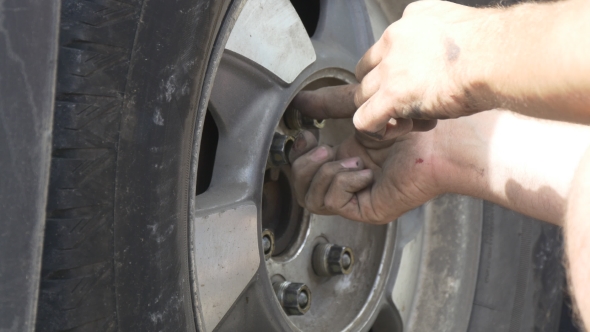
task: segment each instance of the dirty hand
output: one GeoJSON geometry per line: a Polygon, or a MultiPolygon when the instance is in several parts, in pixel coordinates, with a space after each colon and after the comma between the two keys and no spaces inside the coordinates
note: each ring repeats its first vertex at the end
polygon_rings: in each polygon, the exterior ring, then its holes
{"type": "Polygon", "coordinates": [[[432,128],[436,124],[425,120],[454,118],[489,109],[483,102],[483,87],[478,84],[480,76],[473,68],[480,57],[478,43],[484,43],[482,30],[494,9],[478,9],[441,1],[416,1],[407,6],[401,19],[389,26],[379,41],[369,49],[357,65],[356,76],[360,84],[326,88],[306,93],[307,102],[315,105],[337,103],[342,105],[344,113],[350,113],[350,108],[359,109],[354,116],[354,123],[357,130],[377,140],[388,140],[412,129],[425,127],[432,128]]]}
{"type": "Polygon", "coordinates": [[[380,149],[368,149],[359,143],[356,137],[351,137],[337,147],[318,145],[314,135],[309,132],[303,132],[297,137],[291,152],[292,168],[297,199],[300,205],[317,214],[336,214],[352,220],[380,224],[387,223],[394,220],[402,214],[422,204],[440,193],[434,177],[433,164],[432,131],[427,133],[410,133],[400,138],[391,146],[380,149]]]}

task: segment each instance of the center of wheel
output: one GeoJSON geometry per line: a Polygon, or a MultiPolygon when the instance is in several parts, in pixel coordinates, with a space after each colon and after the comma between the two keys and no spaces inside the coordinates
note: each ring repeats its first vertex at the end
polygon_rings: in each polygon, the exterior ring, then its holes
{"type": "MultiPolygon", "coordinates": [[[[329,301],[332,296],[325,296],[333,292],[342,276],[349,276],[354,269],[355,257],[352,246],[359,247],[361,238],[347,241],[353,228],[362,228],[362,235],[367,236],[375,231],[362,225],[343,220],[339,217],[329,217],[331,221],[321,221],[322,217],[314,215],[299,206],[295,195],[289,155],[294,139],[301,131],[306,130],[314,134],[321,144],[337,145],[351,129],[350,122],[330,122],[309,118],[293,107],[288,107],[275,129],[266,167],[262,195],[262,244],[269,274],[276,296],[285,313],[290,316],[303,316],[312,308],[312,291],[316,302],[329,301]],[[350,230],[341,230],[338,223],[347,224],[350,230]]],[[[322,78],[313,81],[302,89],[312,90],[326,86],[337,85],[345,83],[334,78],[322,78]]],[[[358,276],[346,282],[361,282],[358,276]]]]}
{"type": "Polygon", "coordinates": [[[293,190],[289,165],[276,166],[272,165],[265,171],[262,200],[262,228],[271,231],[274,237],[274,248],[272,255],[281,255],[293,241],[300,229],[301,221],[303,217],[303,210],[297,203],[293,190]]]}

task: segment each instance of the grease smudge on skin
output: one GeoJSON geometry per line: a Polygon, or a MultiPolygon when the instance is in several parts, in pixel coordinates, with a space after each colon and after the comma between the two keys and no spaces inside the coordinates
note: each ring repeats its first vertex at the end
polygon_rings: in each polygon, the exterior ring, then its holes
{"type": "Polygon", "coordinates": [[[445,39],[445,43],[446,55],[447,61],[452,63],[456,61],[459,58],[461,50],[460,48],[455,42],[452,38],[447,38],[445,39]]]}

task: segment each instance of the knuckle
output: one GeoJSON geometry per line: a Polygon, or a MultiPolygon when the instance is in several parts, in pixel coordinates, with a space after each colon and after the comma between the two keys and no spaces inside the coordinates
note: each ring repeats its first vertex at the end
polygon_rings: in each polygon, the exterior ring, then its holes
{"type": "Polygon", "coordinates": [[[389,96],[390,101],[394,101],[396,100],[395,96],[402,95],[405,89],[402,87],[396,84],[387,84],[382,87],[385,96],[389,96]]]}
{"type": "Polygon", "coordinates": [[[333,182],[336,187],[337,188],[341,190],[345,187],[348,182],[348,178],[346,174],[344,173],[339,173],[335,175],[333,182]]]}
{"type": "Polygon", "coordinates": [[[324,205],[328,211],[334,212],[338,210],[339,208],[337,201],[333,196],[329,195],[325,197],[324,201],[324,205]]]}
{"type": "Polygon", "coordinates": [[[375,225],[380,225],[388,223],[384,221],[385,220],[380,217],[375,215],[372,215],[372,216],[368,218],[368,222],[375,225]]]}
{"type": "Polygon", "coordinates": [[[386,224],[387,222],[383,216],[370,208],[367,206],[361,206],[361,214],[365,217],[365,221],[371,224],[378,225],[386,224]]]}
{"type": "Polygon", "coordinates": [[[325,160],[325,162],[333,161],[332,160],[334,157],[334,149],[330,146],[326,144],[320,144],[322,145],[318,146],[324,148],[327,152],[327,158],[323,160],[325,160]]]}
{"type": "Polygon", "coordinates": [[[424,5],[422,1],[414,1],[416,2],[412,2],[405,7],[402,17],[406,17],[405,16],[414,14],[422,9],[424,5]]]}
{"type": "Polygon", "coordinates": [[[323,178],[330,175],[333,171],[333,167],[332,164],[328,163],[324,163],[320,168],[317,173],[317,177],[318,176],[321,178],[323,178]]]}
{"type": "Polygon", "coordinates": [[[304,198],[303,201],[305,207],[311,210],[312,210],[313,204],[311,196],[309,193],[307,193],[304,198]]]}
{"type": "MultiPolygon", "coordinates": [[[[362,58],[359,62],[355,68],[355,77],[359,83],[360,82],[361,82],[363,77],[362,72],[361,63],[363,62],[364,58],[362,58]]],[[[358,89],[355,93],[355,96],[357,92],[358,94],[358,89]]]]}
{"type": "Polygon", "coordinates": [[[355,91],[353,100],[356,107],[359,108],[363,103],[363,98],[362,93],[363,95],[362,88],[362,82],[361,84],[357,90],[355,91]]]}
{"type": "Polygon", "coordinates": [[[380,39],[380,43],[381,42],[385,45],[391,45],[393,40],[396,33],[396,29],[398,28],[399,23],[395,23],[391,24],[383,33],[380,39]]]}

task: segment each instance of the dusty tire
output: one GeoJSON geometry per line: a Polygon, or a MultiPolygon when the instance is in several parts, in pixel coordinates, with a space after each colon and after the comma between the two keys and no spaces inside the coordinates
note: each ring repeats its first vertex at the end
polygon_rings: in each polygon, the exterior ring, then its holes
{"type": "Polygon", "coordinates": [[[562,262],[562,247],[561,230],[556,226],[530,218],[485,201],[483,213],[484,220],[482,234],[481,250],[476,290],[468,331],[497,331],[501,332],[526,331],[558,331],[563,298],[564,272],[562,262]]]}
{"type": "Polygon", "coordinates": [[[41,283],[36,327],[38,331],[196,330],[189,282],[187,248],[187,194],[191,143],[202,113],[197,107],[207,94],[207,74],[216,37],[230,1],[157,1],[63,0],[62,5],[50,183],[47,208],[47,223],[44,242],[41,283]]]}

